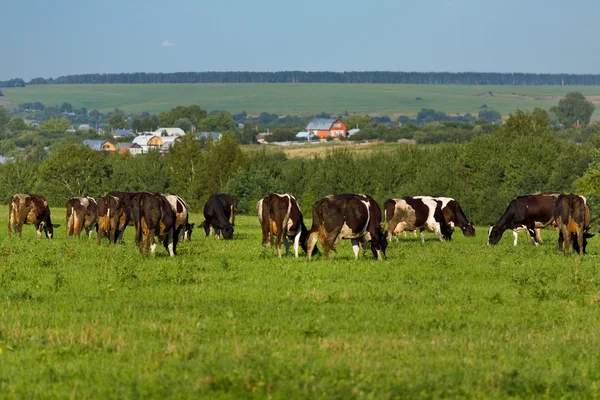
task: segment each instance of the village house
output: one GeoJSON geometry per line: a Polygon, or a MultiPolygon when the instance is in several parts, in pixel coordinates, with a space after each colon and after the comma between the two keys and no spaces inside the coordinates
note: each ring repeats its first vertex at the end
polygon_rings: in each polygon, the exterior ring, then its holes
{"type": "Polygon", "coordinates": [[[116,148],[114,144],[108,141],[104,140],[85,140],[84,139],[83,144],[97,151],[116,151],[116,148]]]}
{"type": "Polygon", "coordinates": [[[313,120],[308,124],[306,128],[306,132],[312,133],[316,136],[320,138],[345,138],[347,134],[347,129],[345,124],[341,119],[327,118],[318,118],[313,120]]]}
{"type": "Polygon", "coordinates": [[[135,144],[141,147],[141,153],[146,153],[150,150],[158,150],[164,143],[161,137],[157,136],[153,133],[145,134],[136,136],[132,141],[132,145],[135,144]]]}

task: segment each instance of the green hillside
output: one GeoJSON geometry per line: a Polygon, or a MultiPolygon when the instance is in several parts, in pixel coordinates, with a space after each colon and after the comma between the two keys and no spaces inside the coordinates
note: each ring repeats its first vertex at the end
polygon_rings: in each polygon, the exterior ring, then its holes
{"type": "MultiPolygon", "coordinates": [[[[147,111],[153,113],[164,111],[178,105],[198,104],[206,110],[225,110],[233,113],[245,111],[251,115],[263,112],[286,114],[314,114],[322,112],[340,114],[347,111],[351,114],[413,115],[423,108],[431,108],[449,113],[477,113],[483,104],[506,115],[512,110],[519,109],[531,110],[535,107],[548,108],[557,104],[559,98],[571,91],[580,91],[592,101],[600,101],[600,86],[499,86],[364,84],[131,84],[91,85],[33,85],[22,88],[4,88],[5,97],[0,98],[0,104],[11,108],[23,102],[41,101],[46,106],[68,102],[78,108],[98,109],[103,112],[110,111],[116,107],[131,113],[147,111]]],[[[600,111],[596,110],[594,116],[600,120],[600,111]]]]}

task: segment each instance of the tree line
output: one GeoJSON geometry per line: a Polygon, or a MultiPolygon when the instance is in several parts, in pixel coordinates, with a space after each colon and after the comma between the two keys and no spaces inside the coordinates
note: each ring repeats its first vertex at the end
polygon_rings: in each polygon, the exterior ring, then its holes
{"type": "Polygon", "coordinates": [[[415,72],[393,71],[347,71],[343,72],[325,71],[284,71],[266,72],[232,71],[216,72],[137,73],[83,74],[61,76],[56,78],[47,78],[37,77],[26,83],[23,79],[17,78],[5,81],[0,81],[0,87],[18,87],[36,84],[130,84],[153,83],[296,83],[344,83],[355,84],[359,83],[376,84],[428,84],[451,85],[570,85],[593,86],[600,85],[600,74],[501,73],[483,72],[415,72]]]}
{"type": "Polygon", "coordinates": [[[5,202],[11,194],[18,192],[33,192],[46,196],[53,207],[63,206],[68,197],[82,195],[101,196],[110,190],[166,192],[180,194],[196,212],[200,212],[205,201],[212,193],[225,192],[238,196],[240,213],[254,213],[256,201],[271,192],[287,192],[297,197],[305,214],[310,219],[312,203],[328,194],[346,192],[370,193],[381,203],[388,198],[425,194],[451,196],[459,201],[470,218],[479,225],[494,223],[514,196],[545,191],[578,192],[588,196],[594,215],[600,199],[600,140],[596,137],[583,146],[556,136],[551,128],[547,111],[537,109],[532,112],[516,111],[501,128],[489,134],[475,137],[470,142],[415,146],[403,145],[365,155],[359,155],[347,149],[329,151],[323,158],[288,159],[283,151],[261,148],[243,152],[233,135],[225,134],[220,140],[200,142],[188,134],[164,156],[154,152],[133,157],[126,154],[104,154],[76,144],[67,144],[51,149],[50,155],[41,161],[21,160],[0,165],[0,201],[5,202]]]}

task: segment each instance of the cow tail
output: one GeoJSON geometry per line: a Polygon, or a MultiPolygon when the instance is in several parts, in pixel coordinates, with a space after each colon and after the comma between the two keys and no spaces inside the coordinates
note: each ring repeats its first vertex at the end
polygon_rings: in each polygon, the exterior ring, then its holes
{"type": "Polygon", "coordinates": [[[15,220],[15,211],[16,207],[15,200],[12,196],[9,200],[9,210],[8,227],[8,231],[9,237],[12,233],[13,224],[15,220]]]}
{"type": "Polygon", "coordinates": [[[67,237],[74,233],[75,228],[75,224],[74,217],[75,219],[74,212],[74,208],[75,207],[71,206],[70,212],[67,219],[67,237]]]}
{"type": "Polygon", "coordinates": [[[107,212],[103,219],[103,226],[102,228],[107,234],[110,230],[110,207],[107,207],[107,212]]]}

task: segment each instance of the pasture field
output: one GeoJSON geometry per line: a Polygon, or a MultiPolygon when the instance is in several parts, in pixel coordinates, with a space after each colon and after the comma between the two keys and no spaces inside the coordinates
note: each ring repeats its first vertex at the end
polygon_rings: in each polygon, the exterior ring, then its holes
{"type": "MultiPolygon", "coordinates": [[[[140,113],[144,111],[155,113],[171,110],[174,106],[196,104],[207,110],[223,110],[235,113],[243,111],[256,115],[265,112],[287,115],[313,115],[323,112],[339,115],[344,113],[398,116],[403,115],[415,116],[421,109],[426,108],[443,111],[449,114],[469,112],[476,115],[484,104],[506,116],[515,109],[530,110],[537,107],[546,109],[558,104],[559,98],[572,91],[582,92],[592,102],[600,102],[600,86],[515,86],[437,85],[365,84],[96,84],[92,85],[32,85],[22,88],[3,88],[4,95],[0,100],[0,104],[10,109],[24,102],[40,101],[47,106],[68,102],[77,108],[97,109],[106,113],[117,107],[128,113],[140,113]],[[491,91],[493,96],[486,96],[491,91]]],[[[597,108],[593,118],[600,119],[600,108],[597,108]]]]}
{"type": "MultiPolygon", "coordinates": [[[[179,245],[179,255],[171,260],[161,247],[155,257],[142,258],[132,243],[133,231],[128,227],[125,245],[97,245],[94,240],[65,239],[64,209],[53,209],[53,223],[61,223],[54,240],[38,240],[31,226],[25,226],[23,239],[7,238],[7,206],[0,208],[0,398],[378,398],[598,398],[600,381],[600,245],[597,238],[590,239],[589,256],[557,256],[555,230],[542,231],[546,244],[537,248],[521,239],[516,249],[508,232],[498,246],[486,246],[486,227],[478,227],[476,238],[465,238],[458,230],[451,242],[439,243],[430,235],[424,244],[411,237],[389,244],[386,261],[376,262],[368,251],[355,261],[348,241],[343,241],[329,262],[320,255],[311,263],[290,256],[278,260],[271,249],[263,253],[257,217],[238,215],[234,241],[214,241],[196,229],[190,242],[179,245]]],[[[193,214],[192,222],[201,223],[200,215],[193,214]]]]}

